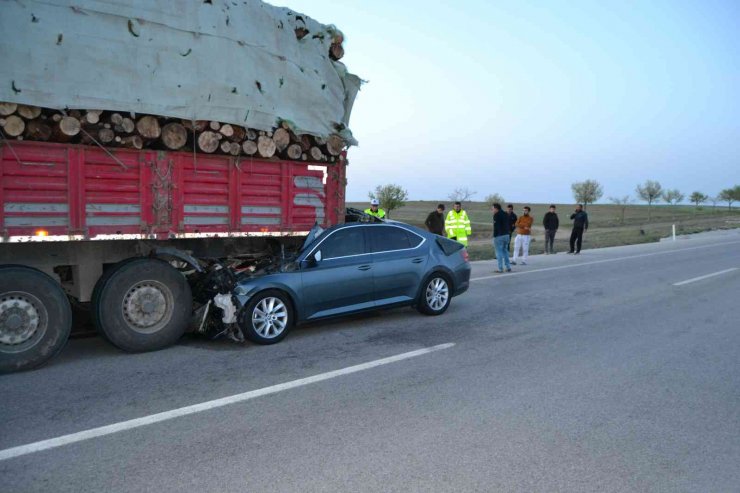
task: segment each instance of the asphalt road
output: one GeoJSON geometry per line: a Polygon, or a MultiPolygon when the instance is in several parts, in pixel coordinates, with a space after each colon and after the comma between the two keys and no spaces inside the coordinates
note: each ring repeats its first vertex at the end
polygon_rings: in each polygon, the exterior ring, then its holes
{"type": "Polygon", "coordinates": [[[0,490],[10,492],[41,491],[632,491],[740,491],[740,230],[655,244],[584,251],[581,255],[536,256],[512,274],[494,275],[492,262],[475,263],[471,291],[453,301],[450,310],[442,317],[426,317],[406,309],[301,327],[278,345],[265,347],[188,339],[165,351],[135,355],[123,354],[99,339],[74,340],[53,363],[37,371],[0,377],[0,490]],[[71,434],[69,443],[38,451],[39,442],[71,434]],[[160,413],[155,424],[128,421],[160,413]],[[424,348],[435,348],[431,352],[404,354],[424,348]],[[397,360],[378,360],[402,354],[397,360]]]}

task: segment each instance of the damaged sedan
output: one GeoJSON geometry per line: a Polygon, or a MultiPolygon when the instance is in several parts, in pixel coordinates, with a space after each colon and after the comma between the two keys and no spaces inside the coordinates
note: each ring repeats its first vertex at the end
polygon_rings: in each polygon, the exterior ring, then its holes
{"type": "Polygon", "coordinates": [[[199,305],[194,314],[194,325],[197,332],[213,337],[225,336],[238,341],[246,339],[259,344],[271,344],[281,341],[293,326],[300,323],[385,308],[412,306],[425,315],[440,315],[446,311],[453,297],[468,290],[471,270],[467,251],[462,244],[402,223],[386,221],[374,223],[350,223],[338,225],[325,230],[315,226],[297,253],[287,254],[283,251],[279,254],[228,266],[215,261],[191,278],[194,296],[199,305]]]}

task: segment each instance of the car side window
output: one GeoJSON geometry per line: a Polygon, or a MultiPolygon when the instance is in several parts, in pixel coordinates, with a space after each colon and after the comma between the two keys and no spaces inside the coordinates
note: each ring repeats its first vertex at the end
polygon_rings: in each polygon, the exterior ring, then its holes
{"type": "Polygon", "coordinates": [[[371,251],[375,253],[379,252],[408,249],[414,246],[410,240],[410,236],[407,231],[401,228],[390,226],[373,226],[368,228],[371,242],[371,251]]]}
{"type": "Polygon", "coordinates": [[[363,228],[359,227],[352,227],[339,230],[330,235],[318,248],[322,253],[322,258],[327,259],[355,255],[359,255],[367,253],[365,247],[363,228]]]}
{"type": "Polygon", "coordinates": [[[410,248],[414,248],[420,245],[423,240],[424,239],[420,236],[409,231],[405,231],[409,239],[410,244],[410,248]]]}

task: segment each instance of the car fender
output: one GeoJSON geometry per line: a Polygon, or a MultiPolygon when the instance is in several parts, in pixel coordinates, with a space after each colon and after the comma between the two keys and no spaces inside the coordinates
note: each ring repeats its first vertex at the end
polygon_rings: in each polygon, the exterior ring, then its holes
{"type": "Polygon", "coordinates": [[[294,322],[301,320],[302,311],[301,309],[300,298],[294,289],[287,284],[277,280],[269,281],[259,280],[259,282],[252,285],[239,285],[234,289],[234,294],[240,302],[240,307],[244,307],[249,301],[254,296],[261,292],[269,290],[277,290],[285,293],[290,299],[294,315],[294,322]]]}

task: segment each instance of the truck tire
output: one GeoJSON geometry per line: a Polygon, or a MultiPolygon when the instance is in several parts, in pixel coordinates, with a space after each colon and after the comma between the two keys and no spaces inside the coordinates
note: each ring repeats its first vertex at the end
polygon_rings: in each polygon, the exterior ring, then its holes
{"type": "Polygon", "coordinates": [[[101,327],[100,320],[100,312],[99,307],[100,293],[110,277],[114,274],[116,270],[125,264],[140,259],[137,257],[132,257],[121,261],[111,266],[106,270],[104,272],[95,284],[91,297],[90,304],[91,307],[90,312],[91,319],[97,331],[103,338],[108,339],[101,327]]]}
{"type": "Polygon", "coordinates": [[[258,344],[269,345],[281,341],[288,333],[293,323],[293,310],[289,297],[279,290],[266,290],[254,296],[240,312],[238,319],[238,325],[246,339],[258,344]]]}
{"type": "Polygon", "coordinates": [[[72,313],[68,298],[58,283],[45,273],[29,267],[17,265],[0,266],[0,373],[6,373],[34,368],[42,365],[59,353],[67,342],[72,327],[72,313]]]}
{"type": "Polygon", "coordinates": [[[110,342],[122,350],[130,352],[140,352],[158,350],[175,343],[184,333],[188,325],[192,309],[192,296],[189,284],[184,276],[166,262],[157,259],[141,258],[122,262],[114,268],[99,290],[95,310],[99,329],[110,342]]]}

